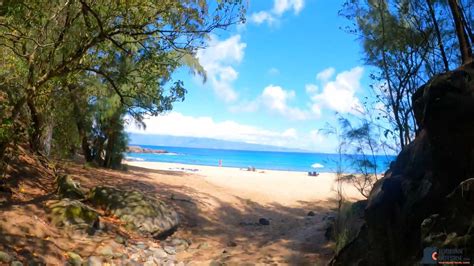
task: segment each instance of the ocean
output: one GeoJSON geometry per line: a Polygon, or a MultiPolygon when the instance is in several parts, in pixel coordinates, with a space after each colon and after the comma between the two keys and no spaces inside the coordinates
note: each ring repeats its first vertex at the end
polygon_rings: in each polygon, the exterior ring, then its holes
{"type": "MultiPolygon", "coordinates": [[[[133,145],[145,148],[168,151],[169,153],[160,154],[140,153],[126,153],[126,160],[154,162],[160,162],[177,163],[195,165],[218,166],[220,160],[223,167],[232,167],[241,168],[254,167],[260,169],[294,171],[299,171],[336,172],[339,164],[344,173],[355,173],[360,172],[357,166],[354,165],[353,158],[361,158],[353,155],[342,155],[343,159],[339,161],[339,155],[335,154],[295,152],[250,151],[195,148],[175,147],[143,145],[133,145]]],[[[395,160],[395,156],[383,156],[379,155],[375,157],[377,164],[377,172],[382,173],[387,169],[391,161],[395,160]]]]}

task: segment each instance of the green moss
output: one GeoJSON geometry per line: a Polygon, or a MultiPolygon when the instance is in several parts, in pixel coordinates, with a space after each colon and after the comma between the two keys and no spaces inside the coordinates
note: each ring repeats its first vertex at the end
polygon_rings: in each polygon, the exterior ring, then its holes
{"type": "Polygon", "coordinates": [[[53,224],[57,226],[79,225],[83,227],[90,227],[99,221],[99,216],[97,212],[83,203],[76,200],[64,199],[63,200],[55,202],[50,205],[52,220],[53,224]]]}
{"type": "Polygon", "coordinates": [[[137,230],[146,234],[150,234],[155,236],[172,229],[176,227],[179,221],[176,212],[170,207],[158,200],[147,196],[139,191],[124,191],[109,187],[96,187],[89,192],[88,201],[95,206],[102,207],[107,213],[115,216],[124,222],[127,229],[137,230]]]}
{"type": "Polygon", "coordinates": [[[85,194],[84,190],[80,187],[80,184],[74,181],[70,176],[66,175],[62,175],[57,177],[56,181],[57,185],[57,192],[62,198],[79,199],[83,199],[85,198],[85,194]]]}

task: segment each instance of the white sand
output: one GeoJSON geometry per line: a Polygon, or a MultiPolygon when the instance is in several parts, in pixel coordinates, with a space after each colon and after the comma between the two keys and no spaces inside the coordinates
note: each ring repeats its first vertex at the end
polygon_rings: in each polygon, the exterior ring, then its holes
{"type": "MultiPolygon", "coordinates": [[[[296,204],[300,201],[317,201],[334,199],[336,195],[334,188],[336,175],[333,173],[321,173],[317,176],[308,176],[307,172],[286,171],[266,170],[258,169],[254,172],[243,169],[227,167],[192,165],[173,163],[127,161],[126,164],[150,169],[178,171],[183,171],[194,174],[214,185],[221,187],[235,196],[252,199],[262,203],[269,202],[277,202],[281,204],[290,205],[296,204]],[[193,169],[198,171],[191,171],[193,169]]],[[[353,188],[346,185],[343,190],[348,198],[360,198],[358,192],[353,188]]]]}

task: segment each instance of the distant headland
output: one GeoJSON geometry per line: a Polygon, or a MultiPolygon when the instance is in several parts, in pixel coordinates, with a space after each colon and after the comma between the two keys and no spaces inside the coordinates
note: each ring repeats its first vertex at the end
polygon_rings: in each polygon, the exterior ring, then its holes
{"type": "Polygon", "coordinates": [[[127,152],[132,153],[147,153],[162,154],[169,153],[168,151],[164,150],[158,150],[147,148],[143,148],[139,146],[128,146],[127,148],[127,152]]]}

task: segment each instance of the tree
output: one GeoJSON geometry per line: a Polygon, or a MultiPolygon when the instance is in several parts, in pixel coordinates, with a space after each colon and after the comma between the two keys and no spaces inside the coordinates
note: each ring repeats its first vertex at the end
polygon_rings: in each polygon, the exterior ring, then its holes
{"type": "Polygon", "coordinates": [[[467,24],[461,9],[457,0],[448,0],[449,5],[453,18],[455,26],[457,38],[458,39],[460,52],[461,54],[462,64],[470,63],[473,60],[472,55],[472,47],[467,34],[466,29],[469,28],[467,24]]]}
{"type": "Polygon", "coordinates": [[[446,1],[431,0],[421,1],[395,0],[349,0],[345,4],[341,14],[354,21],[355,28],[349,28],[350,32],[356,34],[363,44],[366,64],[377,68],[371,75],[373,83],[374,100],[384,106],[386,110],[381,112],[382,123],[387,123],[392,127],[387,133],[394,137],[396,144],[395,150],[401,150],[413,140],[417,132],[417,128],[411,104],[411,100],[413,93],[434,75],[447,71],[459,65],[457,53],[459,45],[468,54],[466,46],[455,42],[455,29],[460,28],[465,33],[471,31],[469,26],[472,16],[464,13],[463,6],[473,6],[468,0],[461,4],[456,1],[451,1],[450,5],[455,8],[448,9],[446,1]],[[455,10],[458,18],[453,21],[450,15],[450,10],[455,10]]]}
{"type": "MultiPolygon", "coordinates": [[[[154,75],[163,75],[154,77],[168,81],[173,70],[195,54],[196,49],[202,46],[205,36],[214,29],[223,28],[242,19],[244,8],[240,0],[219,1],[215,4],[209,4],[205,1],[184,0],[180,1],[102,1],[78,0],[26,1],[5,1],[0,4],[0,48],[15,56],[21,70],[15,82],[20,89],[17,96],[10,104],[13,108],[9,120],[17,121],[25,107],[31,124],[29,135],[31,148],[35,151],[42,153],[49,151],[48,145],[51,135],[50,114],[47,102],[56,90],[68,90],[67,87],[58,86],[60,80],[70,75],[91,74],[100,75],[106,81],[111,81],[106,72],[108,62],[105,60],[117,51],[130,55],[133,59],[145,65],[152,66],[151,71],[145,73],[144,80],[154,75]],[[162,71],[169,67],[169,72],[162,71]]],[[[121,102],[126,103],[129,95],[112,85],[121,102]]],[[[128,104],[141,104],[141,98],[134,101],[128,100],[128,104]]],[[[161,110],[160,106],[153,106],[154,110],[161,110]]],[[[151,105],[159,103],[151,101],[151,105]]]]}

